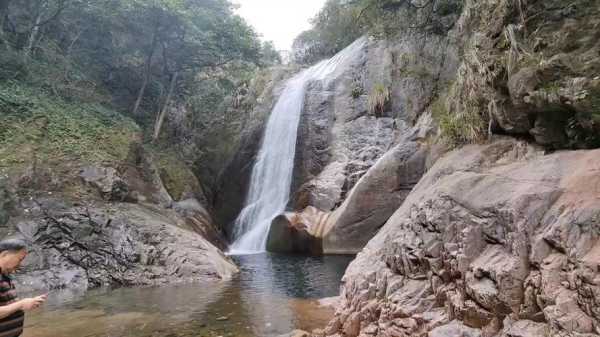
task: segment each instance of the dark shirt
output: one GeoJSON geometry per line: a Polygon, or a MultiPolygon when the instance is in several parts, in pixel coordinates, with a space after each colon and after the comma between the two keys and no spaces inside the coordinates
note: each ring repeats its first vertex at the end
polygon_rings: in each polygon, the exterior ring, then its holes
{"type": "MultiPolygon", "coordinates": [[[[20,310],[4,318],[0,319],[0,337],[17,337],[21,335],[23,331],[24,319],[24,312],[20,310]]],[[[13,282],[9,276],[1,274],[0,279],[0,306],[4,306],[14,302],[17,300],[16,291],[13,282]]]]}

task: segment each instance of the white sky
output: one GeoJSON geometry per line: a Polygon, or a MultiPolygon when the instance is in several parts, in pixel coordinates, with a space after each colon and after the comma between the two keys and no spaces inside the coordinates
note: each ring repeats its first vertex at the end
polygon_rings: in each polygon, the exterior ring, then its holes
{"type": "Polygon", "coordinates": [[[282,50],[290,50],[294,39],[298,35],[303,31],[310,28],[309,19],[315,16],[325,3],[325,0],[233,0],[232,2],[240,5],[237,13],[248,21],[262,37],[264,41],[273,41],[277,49],[282,50]]]}

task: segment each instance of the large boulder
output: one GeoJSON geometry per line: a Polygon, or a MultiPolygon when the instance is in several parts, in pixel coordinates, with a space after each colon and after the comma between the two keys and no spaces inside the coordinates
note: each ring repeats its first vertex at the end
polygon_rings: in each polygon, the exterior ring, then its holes
{"type": "Polygon", "coordinates": [[[361,314],[360,332],[366,336],[387,336],[393,331],[398,335],[416,335],[429,328],[434,335],[448,329],[434,327],[454,320],[467,327],[470,335],[476,330],[487,336],[590,335],[597,334],[600,323],[600,313],[595,303],[600,303],[599,270],[600,224],[600,150],[590,151],[560,152],[549,155],[526,143],[508,139],[499,139],[489,145],[468,146],[450,153],[438,160],[376,236],[367,245],[347,270],[342,287],[342,303],[329,328],[330,335],[341,332],[355,314],[361,314]],[[414,320],[421,323],[416,326],[397,324],[401,321],[414,320]]]}
{"type": "Polygon", "coordinates": [[[111,167],[88,166],[81,169],[80,176],[84,182],[96,188],[100,196],[110,201],[124,201],[129,193],[129,188],[125,181],[119,177],[117,170],[111,167]]]}
{"type": "Polygon", "coordinates": [[[425,171],[428,147],[408,140],[396,146],[380,159],[356,184],[340,207],[332,212],[326,212],[310,206],[299,212],[288,212],[276,218],[271,225],[267,248],[269,251],[320,254],[357,254],[377,232],[404,200],[425,171]]]}
{"type": "Polygon", "coordinates": [[[323,248],[325,254],[354,254],[360,251],[382,226],[402,203],[424,173],[427,154],[426,146],[422,146],[416,142],[406,142],[396,146],[382,157],[357,183],[340,207],[333,212],[330,220],[331,224],[324,235],[323,248]]]}
{"type": "Polygon", "coordinates": [[[278,216],[272,221],[267,240],[267,250],[271,252],[301,254],[319,255],[323,253],[323,233],[326,229],[328,223],[329,213],[323,212],[313,207],[309,207],[301,212],[289,212],[278,216]]]}
{"type": "Polygon", "coordinates": [[[237,267],[218,249],[197,233],[180,227],[186,221],[173,211],[158,207],[133,204],[90,204],[78,206],[66,204],[62,200],[39,199],[34,203],[22,203],[22,208],[27,211],[28,217],[12,219],[14,233],[24,237],[30,244],[30,253],[18,278],[22,291],[43,289],[74,288],[90,288],[104,286],[156,285],[183,282],[196,282],[231,278],[237,271],[237,267]]]}

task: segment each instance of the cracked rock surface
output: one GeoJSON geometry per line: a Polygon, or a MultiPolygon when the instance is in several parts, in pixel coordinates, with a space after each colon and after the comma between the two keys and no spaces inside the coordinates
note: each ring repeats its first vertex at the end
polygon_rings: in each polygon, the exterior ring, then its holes
{"type": "Polygon", "coordinates": [[[185,219],[174,211],[166,210],[157,206],[122,203],[79,206],[66,204],[59,199],[45,199],[26,206],[31,216],[15,220],[15,230],[30,242],[29,254],[22,271],[18,276],[19,290],[23,292],[44,289],[74,288],[85,289],[102,286],[124,286],[169,284],[185,282],[202,282],[230,278],[239,270],[223,253],[200,234],[186,228],[185,219]]]}
{"type": "Polygon", "coordinates": [[[343,280],[342,301],[334,319],[324,331],[317,331],[317,335],[354,337],[383,336],[593,336],[600,334],[600,177],[600,150],[561,152],[545,156],[537,147],[511,139],[500,139],[488,145],[471,145],[450,153],[438,160],[381,230],[349,267],[343,280]]]}

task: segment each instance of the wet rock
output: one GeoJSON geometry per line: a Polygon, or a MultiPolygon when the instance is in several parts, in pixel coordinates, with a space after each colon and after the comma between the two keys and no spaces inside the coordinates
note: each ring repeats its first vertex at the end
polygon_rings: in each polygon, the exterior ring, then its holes
{"type": "Polygon", "coordinates": [[[174,202],[172,206],[174,211],[184,218],[186,227],[193,231],[202,235],[206,239],[221,250],[225,250],[227,247],[226,241],[219,228],[217,228],[211,215],[201,203],[196,198],[189,198],[178,202],[174,202]]]}
{"type": "Polygon", "coordinates": [[[312,336],[308,332],[301,330],[295,330],[287,334],[283,334],[278,336],[279,337],[308,337],[312,336]]]}
{"type": "Polygon", "coordinates": [[[286,213],[275,218],[271,224],[267,240],[267,250],[271,252],[284,253],[319,255],[323,253],[322,240],[322,232],[327,224],[327,220],[329,214],[322,212],[313,207],[309,207],[303,211],[298,213],[286,213]]]}
{"type": "Polygon", "coordinates": [[[234,120],[232,125],[226,125],[223,133],[216,137],[209,132],[207,141],[209,145],[204,150],[209,156],[206,161],[197,163],[202,177],[211,177],[207,181],[212,183],[208,191],[210,203],[214,210],[214,217],[216,222],[222,225],[227,233],[231,233],[231,226],[244,205],[253,167],[262,141],[263,133],[268,118],[275,103],[289,78],[299,70],[288,67],[274,67],[269,69],[266,76],[255,79],[255,82],[266,81],[261,84],[253,83],[257,87],[251,89],[256,97],[251,110],[243,109],[236,111],[238,118],[234,120]]]}
{"type": "Polygon", "coordinates": [[[356,254],[372,238],[394,211],[398,208],[425,171],[425,166],[428,149],[416,142],[408,141],[398,145],[384,155],[356,184],[340,207],[331,212],[325,212],[311,206],[300,212],[287,214],[274,220],[271,227],[272,234],[269,240],[269,250],[281,252],[318,252],[326,254],[356,254]]]}
{"type": "Polygon", "coordinates": [[[297,209],[313,206],[325,211],[332,211],[342,203],[350,191],[376,162],[396,145],[403,142],[401,135],[408,132],[410,126],[423,116],[436,93],[435,77],[445,81],[456,66],[455,50],[451,48],[441,49],[436,47],[443,39],[436,37],[417,42],[409,38],[392,41],[369,41],[364,50],[356,55],[353,65],[343,72],[332,76],[327,86],[313,85],[309,87],[304,110],[299,125],[292,190],[294,197],[293,206],[297,209]],[[377,87],[383,85],[390,88],[391,96],[389,107],[381,114],[376,116],[370,113],[367,104],[369,94],[377,87]],[[352,92],[358,88],[365,94],[353,98],[352,92]],[[425,76],[412,76],[415,72],[425,76]],[[417,57],[424,54],[428,56],[417,57]]]}

